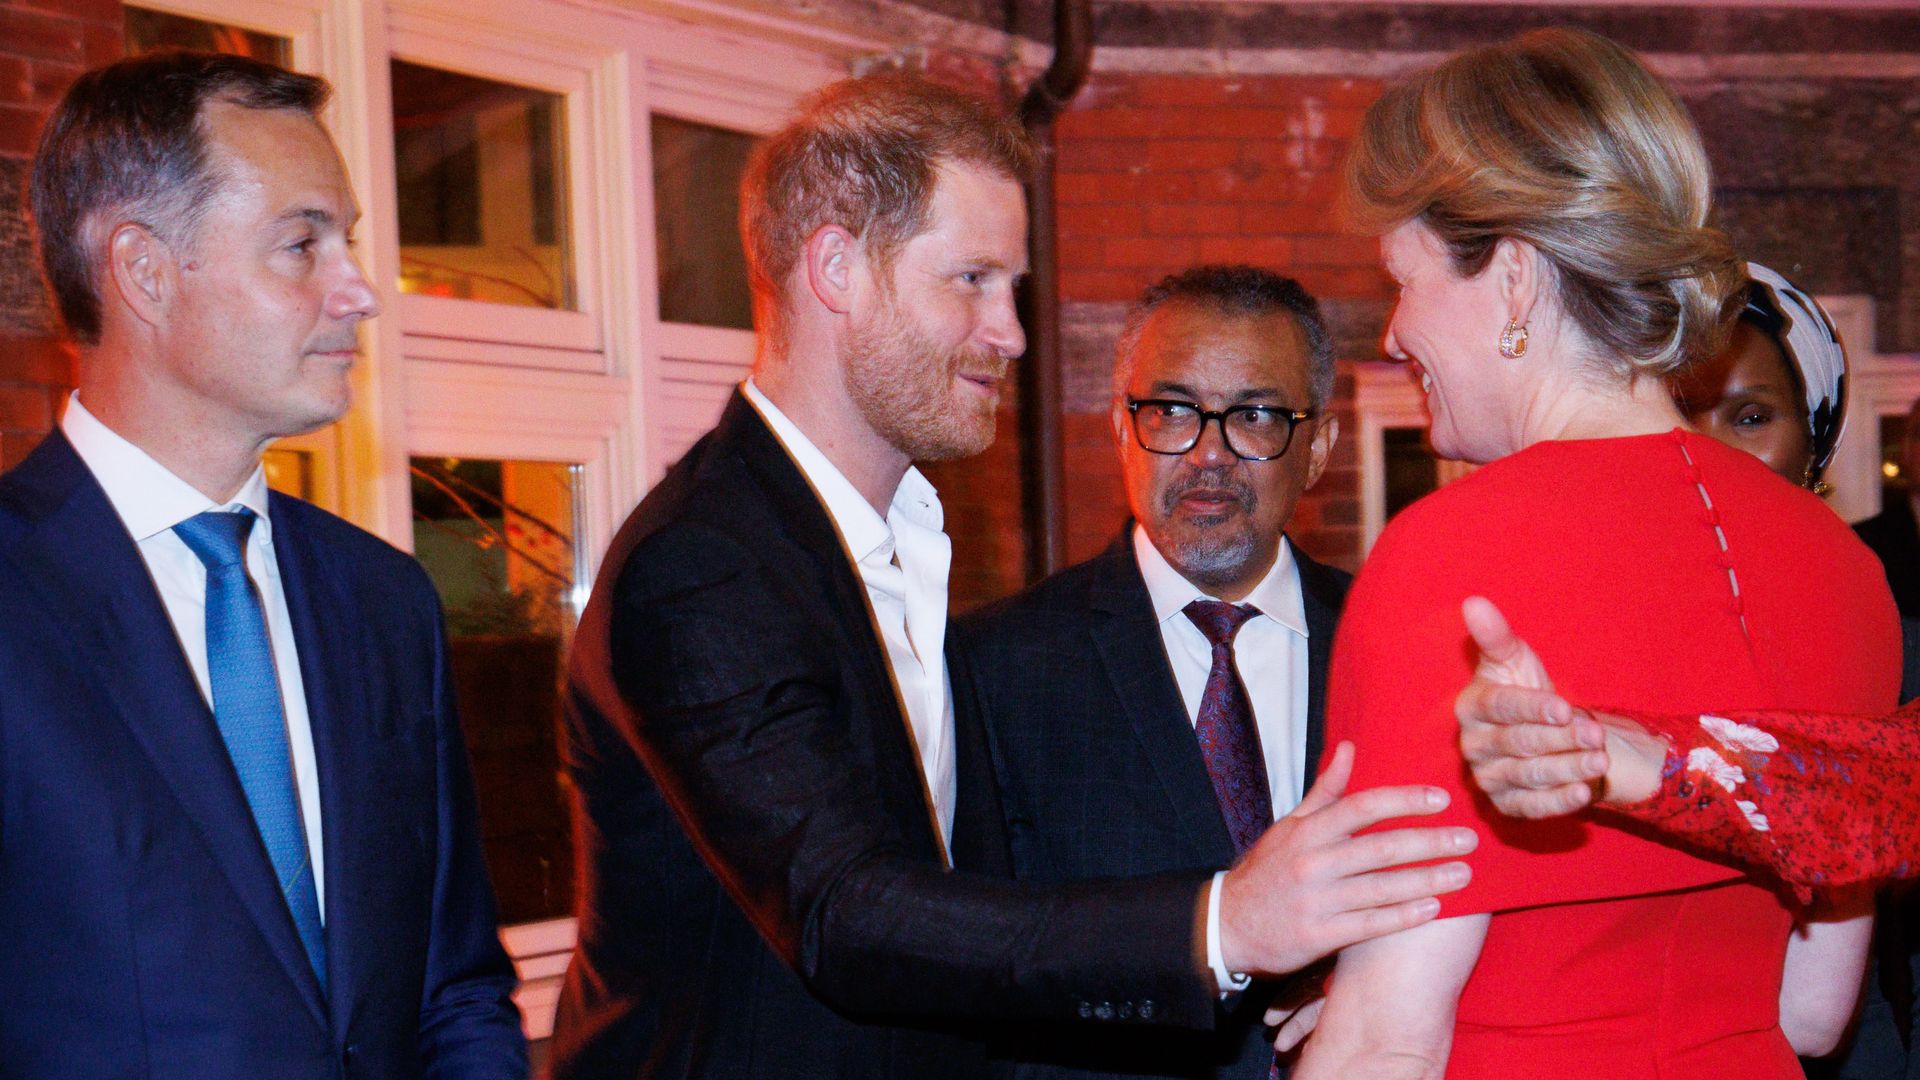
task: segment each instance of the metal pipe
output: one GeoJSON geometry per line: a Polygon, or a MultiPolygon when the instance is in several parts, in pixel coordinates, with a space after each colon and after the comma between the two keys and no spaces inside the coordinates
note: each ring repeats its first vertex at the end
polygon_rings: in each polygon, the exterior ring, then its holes
{"type": "Polygon", "coordinates": [[[1054,54],[1048,69],[1030,86],[1020,106],[1020,118],[1034,146],[1034,170],[1028,186],[1030,273],[1020,296],[1021,315],[1029,334],[1029,347],[1020,369],[1021,492],[1028,581],[1035,581],[1061,568],[1066,561],[1062,371],[1056,208],[1054,192],[1055,119],[1083,86],[1091,67],[1093,28],[1091,0],[1054,0],[1054,54]]]}

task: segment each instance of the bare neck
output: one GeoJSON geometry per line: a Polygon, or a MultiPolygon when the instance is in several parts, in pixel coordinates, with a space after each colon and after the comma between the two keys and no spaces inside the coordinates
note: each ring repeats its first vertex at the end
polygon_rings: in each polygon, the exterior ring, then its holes
{"type": "Polygon", "coordinates": [[[756,362],[752,376],[755,385],[820,451],[841,472],[867,502],[884,518],[911,461],[869,425],[846,392],[841,372],[826,365],[796,363],[783,356],[764,354],[756,362]]]}
{"type": "Polygon", "coordinates": [[[78,392],[80,401],[94,417],[215,503],[230,502],[253,474],[270,439],[255,438],[235,432],[231,419],[149,378],[143,378],[138,365],[114,363],[103,358],[83,357],[78,392]]]}
{"type": "Polygon", "coordinates": [[[1673,399],[1663,379],[1641,375],[1625,385],[1591,375],[1578,368],[1568,368],[1561,376],[1544,381],[1531,396],[1519,419],[1520,447],[1542,441],[1611,438],[1663,433],[1688,424],[1673,399]]]}

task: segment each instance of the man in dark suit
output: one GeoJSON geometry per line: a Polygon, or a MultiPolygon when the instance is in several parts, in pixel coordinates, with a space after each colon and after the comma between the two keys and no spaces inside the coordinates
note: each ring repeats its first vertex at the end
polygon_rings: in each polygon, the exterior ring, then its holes
{"type": "Polygon", "coordinates": [[[1920,400],[1916,400],[1907,414],[1901,459],[1902,472],[1910,486],[1906,494],[1891,494],[1879,515],[1860,522],[1854,527],[1859,536],[1879,556],[1885,567],[1889,584],[1904,620],[1920,619],[1920,524],[1916,524],[1916,501],[1920,501],[1920,400]]]}
{"type": "Polygon", "coordinates": [[[0,958],[0,1075],[37,1078],[524,1078],[527,1069],[508,963],[498,943],[435,595],[419,565],[380,541],[302,502],[267,492],[259,454],[275,438],[324,426],[345,411],[358,324],[379,306],[347,243],[357,209],[335,149],[316,119],[326,83],[244,58],[166,53],[85,73],[54,112],[35,162],[31,192],[47,275],[80,354],[79,387],[57,430],[0,484],[0,958]]]}
{"type": "MultiPolygon", "coordinates": [[[[1130,313],[1117,350],[1112,428],[1135,523],[1105,552],[957,625],[955,635],[998,770],[1016,876],[1024,880],[1059,882],[1228,867],[1244,845],[1235,837],[1237,803],[1251,799],[1261,826],[1295,807],[1320,756],[1327,663],[1350,575],[1307,558],[1283,533],[1299,497],[1319,478],[1337,437],[1337,418],[1324,414],[1335,378],[1332,344],[1315,301],[1292,280],[1253,267],[1193,267],[1153,285],[1130,313]],[[1203,630],[1207,611],[1240,607],[1223,655],[1203,630]],[[1228,748],[1242,737],[1252,770],[1239,784],[1228,748]],[[1247,706],[1230,717],[1221,700],[1247,706]]],[[[1261,1019],[1270,994],[1243,994],[1215,1030],[1182,1037],[1153,1033],[1041,1039],[1013,1050],[1022,1077],[1267,1077],[1275,1056],[1261,1019]]]]}
{"type": "Polygon", "coordinates": [[[978,726],[954,714],[944,651],[948,552],[937,494],[910,463],[977,453],[992,440],[998,386],[1024,345],[1012,298],[1027,257],[1022,177],[1029,153],[1019,128],[972,100],[904,76],[874,76],[830,86],[757,150],[743,187],[742,215],[762,343],[753,372],[719,422],[642,503],[614,540],[575,640],[566,743],[583,872],[579,942],[556,1018],[556,1077],[922,1079],[983,1074],[985,1053],[962,1026],[1012,1018],[1211,1028],[1218,989],[1203,958],[1213,937],[1230,972],[1292,970],[1351,940],[1430,917],[1429,897],[1464,880],[1464,866],[1381,869],[1462,851],[1453,831],[1411,830],[1354,839],[1356,829],[1432,804],[1418,788],[1350,796],[1277,827],[1222,884],[1200,868],[1115,882],[1049,885],[1008,881],[999,809],[978,726]],[[1340,876],[1346,889],[1311,926],[1280,916],[1302,866],[1340,876]]]}

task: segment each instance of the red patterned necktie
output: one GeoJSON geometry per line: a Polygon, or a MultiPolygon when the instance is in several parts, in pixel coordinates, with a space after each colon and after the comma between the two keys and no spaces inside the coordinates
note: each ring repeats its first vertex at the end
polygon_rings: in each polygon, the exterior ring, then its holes
{"type": "Polygon", "coordinates": [[[1273,822],[1272,803],[1261,743],[1248,695],[1235,667],[1232,643],[1241,626],[1261,613],[1251,605],[1236,605],[1218,601],[1196,600],[1185,607],[1184,614],[1200,629],[1212,646],[1212,662],[1194,727],[1211,781],[1237,855],[1245,852],[1273,822]]]}

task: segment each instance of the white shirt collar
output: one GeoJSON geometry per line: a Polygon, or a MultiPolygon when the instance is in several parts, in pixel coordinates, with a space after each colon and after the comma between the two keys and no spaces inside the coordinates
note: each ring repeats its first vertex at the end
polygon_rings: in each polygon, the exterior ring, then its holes
{"type": "Polygon", "coordinates": [[[77,391],[71,394],[59,425],[63,433],[102,489],[137,544],[203,512],[245,506],[258,517],[254,532],[266,545],[271,543],[268,489],[262,467],[257,467],[233,499],[222,505],[214,502],[91,414],[80,402],[77,391]]]}
{"type": "MultiPolygon", "coordinates": [[[[877,555],[883,562],[893,558],[894,533],[887,519],[883,518],[834,464],[749,378],[740,385],[744,396],[766,422],[825,505],[855,562],[864,562],[877,555]]],[[[896,489],[889,507],[889,517],[896,513],[912,524],[937,532],[943,531],[943,511],[934,487],[918,469],[910,466],[896,489]]]]}
{"type": "MultiPolygon", "coordinates": [[[[1184,608],[1196,599],[1218,600],[1186,580],[1155,547],[1142,526],[1136,523],[1132,532],[1132,542],[1136,558],[1151,599],[1158,625],[1183,615],[1184,608]]],[[[1273,566],[1251,592],[1240,602],[1254,605],[1265,616],[1302,638],[1309,636],[1304,619],[1304,601],[1289,541],[1283,534],[1273,566]]]]}

